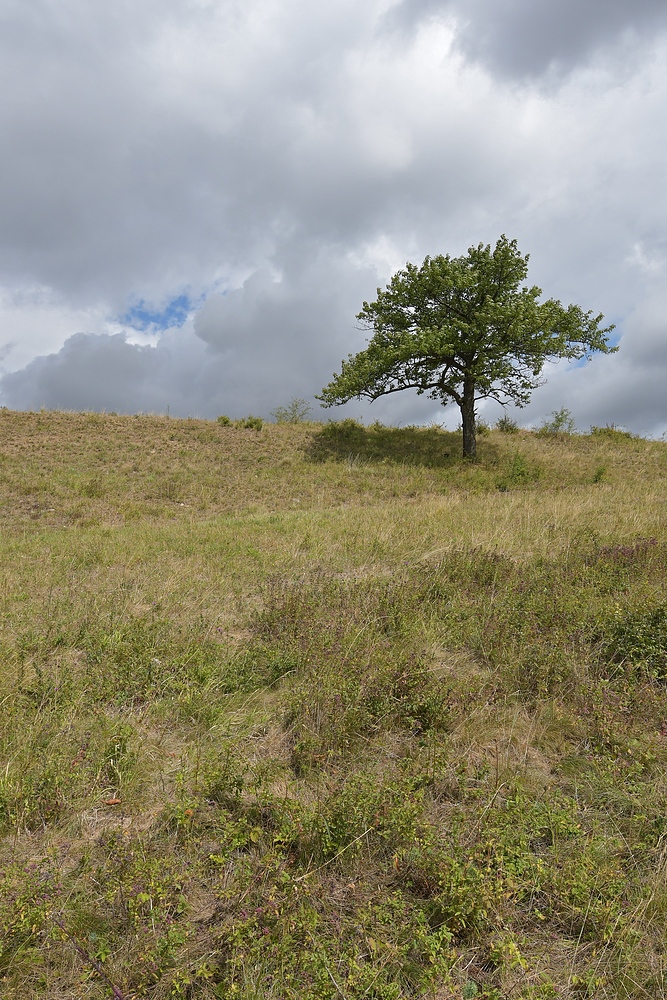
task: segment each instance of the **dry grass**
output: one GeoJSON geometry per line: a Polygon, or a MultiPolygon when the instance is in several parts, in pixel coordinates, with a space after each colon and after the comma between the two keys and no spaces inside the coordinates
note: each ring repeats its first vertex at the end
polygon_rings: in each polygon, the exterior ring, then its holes
{"type": "Polygon", "coordinates": [[[123,997],[372,998],[390,1000],[406,996],[513,998],[664,996],[664,950],[667,675],[665,484],[667,445],[610,433],[581,436],[483,435],[477,465],[458,459],[458,436],[433,429],[360,428],[356,425],[265,425],[260,431],[159,417],[0,411],[0,657],[0,808],[5,889],[0,904],[0,980],[4,997],[105,997],[114,985],[123,997]]]}
{"type": "Polygon", "coordinates": [[[540,437],[524,431],[512,436],[493,432],[480,438],[480,462],[475,465],[459,461],[459,435],[432,429],[357,428],[332,438],[321,424],[267,424],[259,431],[219,425],[215,422],[146,416],[130,417],[101,414],[19,413],[0,409],[0,495],[6,528],[36,520],[42,526],[121,524],[132,520],[159,519],[200,520],[205,516],[329,509],[342,505],[364,506],[390,500],[416,500],[463,492],[466,496],[502,487],[547,491],[589,486],[596,475],[601,481],[595,486],[634,490],[641,502],[645,487],[653,486],[658,494],[667,474],[665,445],[639,439],[619,440],[605,435],[540,437]]]}

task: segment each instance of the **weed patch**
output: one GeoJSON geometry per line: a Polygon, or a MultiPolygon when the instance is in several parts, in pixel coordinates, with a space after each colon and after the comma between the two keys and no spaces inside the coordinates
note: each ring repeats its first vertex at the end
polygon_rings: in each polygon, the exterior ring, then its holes
{"type": "Polygon", "coordinates": [[[662,681],[667,678],[667,608],[664,604],[651,609],[634,610],[618,608],[608,620],[604,631],[605,639],[605,652],[612,662],[623,668],[641,672],[647,677],[662,681]]]}

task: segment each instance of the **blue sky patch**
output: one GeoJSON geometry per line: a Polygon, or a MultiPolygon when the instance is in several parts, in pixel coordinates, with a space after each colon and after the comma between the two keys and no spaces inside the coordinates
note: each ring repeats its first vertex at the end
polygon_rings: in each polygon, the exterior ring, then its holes
{"type": "Polygon", "coordinates": [[[135,329],[143,331],[158,329],[163,330],[169,328],[182,326],[195,305],[186,294],[182,294],[170,300],[161,310],[154,308],[143,299],[128,309],[126,313],[118,318],[119,323],[128,325],[135,329]]]}

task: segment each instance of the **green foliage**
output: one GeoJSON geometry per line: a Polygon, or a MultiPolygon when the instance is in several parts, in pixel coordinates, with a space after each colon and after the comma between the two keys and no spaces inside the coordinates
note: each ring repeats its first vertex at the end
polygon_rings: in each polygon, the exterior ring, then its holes
{"type": "Polygon", "coordinates": [[[511,489],[526,487],[535,483],[540,479],[541,471],[539,466],[531,462],[519,450],[507,456],[506,471],[497,481],[497,488],[504,493],[511,489]]]}
{"type": "Polygon", "coordinates": [[[253,429],[258,431],[262,429],[263,425],[263,418],[251,415],[237,420],[233,420],[225,414],[217,417],[217,423],[224,427],[231,426],[242,429],[253,429]]]}
{"type": "Polygon", "coordinates": [[[635,436],[626,430],[619,429],[613,424],[609,424],[605,426],[591,426],[590,432],[593,437],[604,438],[619,442],[623,441],[632,440],[635,436]]]}
{"type": "Polygon", "coordinates": [[[278,406],[271,414],[277,423],[297,424],[306,421],[311,411],[311,407],[307,400],[300,398],[294,398],[285,406],[278,406]]]}
{"type": "Polygon", "coordinates": [[[664,681],[667,677],[667,605],[663,604],[653,608],[638,610],[616,608],[604,630],[607,654],[616,663],[643,671],[649,676],[664,681]]]}
{"type": "Polygon", "coordinates": [[[519,428],[518,423],[513,419],[506,415],[504,415],[497,420],[495,425],[496,429],[505,434],[514,434],[518,432],[519,428]]]}
{"type": "Polygon", "coordinates": [[[575,432],[575,423],[570,411],[564,407],[559,410],[552,412],[551,419],[544,422],[537,433],[543,436],[553,436],[568,435],[575,432]]]}
{"type": "Polygon", "coordinates": [[[525,406],[533,389],[541,383],[541,372],[547,360],[584,358],[597,351],[612,352],[606,336],[614,327],[601,328],[602,317],[572,304],[566,308],[553,298],[540,304],[541,288],[522,285],[527,275],[528,258],[519,253],[516,242],[501,236],[492,252],[490,245],[470,247],[467,256],[453,259],[449,256],[426,257],[421,267],[408,263],[371,304],[365,301],[358,318],[368,330],[374,331],[367,348],[343,362],[341,370],[318,397],[326,407],[363,397],[372,399],[410,387],[445,405],[452,400],[461,408],[465,456],[475,457],[475,399],[488,398],[525,406]]]}
{"type": "Polygon", "coordinates": [[[260,431],[263,426],[263,419],[260,417],[250,415],[235,422],[235,426],[245,429],[250,429],[260,431]]]}

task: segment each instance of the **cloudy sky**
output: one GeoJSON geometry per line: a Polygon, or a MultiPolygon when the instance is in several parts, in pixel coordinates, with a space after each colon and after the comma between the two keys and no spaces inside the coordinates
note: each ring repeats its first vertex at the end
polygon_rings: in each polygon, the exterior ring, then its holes
{"type": "MultiPolygon", "coordinates": [[[[525,424],[537,424],[553,410],[567,405],[580,427],[613,422],[643,434],[667,431],[667,3],[662,0],[342,0],[327,5],[300,0],[121,0],[108,5],[76,0],[0,0],[0,129],[0,403],[11,407],[166,412],[176,415],[263,414],[298,397],[312,399],[348,355],[366,344],[354,315],[398,267],[432,253],[461,254],[506,232],[531,259],[529,278],[550,296],[599,312],[616,325],[621,351],[578,368],[552,367],[529,407],[515,415],[525,424]]],[[[459,413],[403,393],[372,404],[350,403],[345,413],[398,423],[437,419],[456,425],[459,413]]]]}

